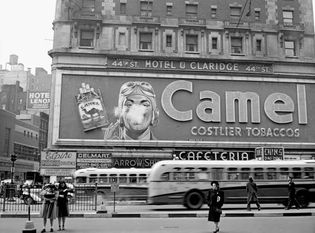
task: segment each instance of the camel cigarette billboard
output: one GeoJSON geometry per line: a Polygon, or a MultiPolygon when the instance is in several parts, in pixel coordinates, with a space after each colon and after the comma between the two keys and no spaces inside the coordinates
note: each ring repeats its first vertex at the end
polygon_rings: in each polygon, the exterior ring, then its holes
{"type": "Polygon", "coordinates": [[[142,141],[185,142],[189,143],[208,142],[259,142],[298,143],[314,143],[315,133],[314,126],[315,122],[314,113],[315,99],[314,84],[274,81],[237,81],[211,78],[207,79],[177,78],[165,77],[115,77],[99,75],[63,74],[60,90],[60,108],[58,132],[58,139],[79,140],[142,141]],[[78,96],[83,93],[93,97],[79,105],[78,96]],[[89,123],[91,127],[86,128],[89,123]]]}

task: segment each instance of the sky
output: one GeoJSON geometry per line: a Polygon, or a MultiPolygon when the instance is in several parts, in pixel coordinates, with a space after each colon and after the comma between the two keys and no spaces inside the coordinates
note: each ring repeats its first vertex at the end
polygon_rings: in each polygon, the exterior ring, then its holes
{"type": "MultiPolygon", "coordinates": [[[[53,43],[53,33],[52,24],[55,14],[55,8],[56,0],[0,0],[1,3],[0,8],[0,64],[4,69],[6,64],[9,60],[9,56],[12,54],[16,54],[19,58],[18,62],[24,64],[25,70],[31,68],[33,75],[35,72],[35,67],[42,67],[51,74],[51,59],[47,52],[52,49],[53,43]]],[[[313,0],[313,6],[315,6],[315,0],[313,0]]],[[[315,12],[314,14],[314,22],[315,20],[315,12]]]]}

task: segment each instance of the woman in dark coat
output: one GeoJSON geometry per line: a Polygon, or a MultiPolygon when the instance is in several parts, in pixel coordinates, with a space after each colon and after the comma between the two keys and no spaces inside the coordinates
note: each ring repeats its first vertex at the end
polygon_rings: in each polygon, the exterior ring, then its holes
{"type": "Polygon", "coordinates": [[[207,199],[209,208],[208,221],[210,221],[214,222],[215,226],[215,230],[212,232],[215,233],[219,232],[219,227],[220,217],[222,213],[222,211],[221,209],[223,205],[224,201],[224,192],[220,190],[219,185],[220,184],[216,181],[212,181],[211,183],[212,189],[210,189],[208,195],[207,199]]]}
{"type": "Polygon", "coordinates": [[[70,191],[65,182],[66,181],[60,181],[59,185],[58,186],[58,190],[57,209],[57,214],[59,226],[59,230],[65,230],[65,220],[68,215],[69,217],[68,199],[68,194],[70,191]],[[62,229],[61,226],[61,221],[62,223],[62,229]]]}

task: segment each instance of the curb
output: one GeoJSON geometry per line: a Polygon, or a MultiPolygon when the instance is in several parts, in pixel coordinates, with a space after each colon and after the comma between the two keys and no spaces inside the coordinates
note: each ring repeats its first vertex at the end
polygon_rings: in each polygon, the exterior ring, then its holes
{"type": "MultiPolygon", "coordinates": [[[[69,216],[71,218],[204,218],[208,216],[208,213],[98,213],[100,214],[94,213],[74,213],[69,216]]],[[[301,212],[279,213],[272,213],[274,212],[265,213],[261,212],[257,213],[250,213],[236,212],[234,213],[223,213],[220,217],[287,217],[310,216],[315,216],[315,212],[301,212]]],[[[0,213],[0,218],[28,218],[27,214],[4,213],[0,213]]],[[[31,218],[40,218],[40,214],[31,214],[31,218]]]]}

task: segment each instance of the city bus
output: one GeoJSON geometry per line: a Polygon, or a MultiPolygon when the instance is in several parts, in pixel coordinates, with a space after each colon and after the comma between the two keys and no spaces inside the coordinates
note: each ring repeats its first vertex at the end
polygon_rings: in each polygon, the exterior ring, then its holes
{"type": "Polygon", "coordinates": [[[220,184],[220,188],[225,192],[225,203],[246,203],[247,196],[245,187],[249,177],[252,176],[258,187],[259,202],[264,203],[279,203],[286,204],[288,193],[288,176],[292,176],[296,186],[297,199],[302,207],[307,207],[309,203],[314,201],[315,197],[315,160],[310,160],[288,161],[283,160],[265,161],[252,160],[246,161],[200,161],[178,160],[166,160],[157,162],[152,166],[150,176],[148,180],[148,204],[156,205],[181,204],[190,209],[200,209],[206,202],[207,194],[210,187],[210,181],[217,180],[220,184]]]}
{"type": "Polygon", "coordinates": [[[111,199],[113,196],[113,192],[115,191],[116,200],[126,201],[127,200],[138,200],[147,201],[147,180],[150,170],[145,168],[106,168],[102,169],[96,168],[86,168],[84,169],[80,169],[75,171],[74,176],[74,184],[76,192],[80,196],[84,195],[89,196],[93,196],[96,192],[97,196],[97,201],[100,202],[105,199],[111,199]],[[113,186],[114,186],[116,190],[113,190],[113,186]]]}

